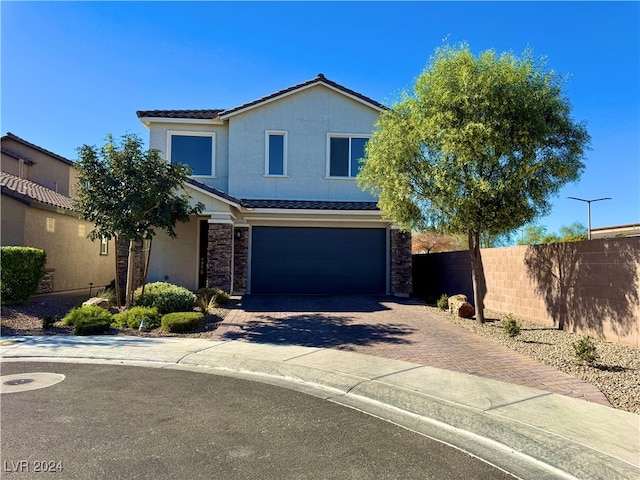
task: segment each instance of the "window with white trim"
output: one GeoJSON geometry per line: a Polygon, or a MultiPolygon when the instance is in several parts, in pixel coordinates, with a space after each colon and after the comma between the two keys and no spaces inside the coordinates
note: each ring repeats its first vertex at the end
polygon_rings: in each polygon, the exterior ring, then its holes
{"type": "Polygon", "coordinates": [[[215,133],[211,132],[194,132],[170,131],[168,134],[168,157],[171,163],[183,163],[189,165],[192,170],[192,176],[203,177],[215,177],[215,133]]]}
{"type": "Polygon", "coordinates": [[[109,254],[108,248],[109,246],[109,239],[106,237],[101,237],[100,240],[100,254],[101,256],[105,256],[109,254]]]}
{"type": "Polygon", "coordinates": [[[359,171],[361,165],[359,160],[365,157],[365,147],[370,137],[354,135],[334,135],[330,134],[328,142],[328,177],[337,177],[352,178],[356,176],[359,171]]]}
{"type": "Polygon", "coordinates": [[[265,146],[265,175],[270,176],[286,176],[287,156],[287,133],[283,131],[266,131],[265,146]]]}

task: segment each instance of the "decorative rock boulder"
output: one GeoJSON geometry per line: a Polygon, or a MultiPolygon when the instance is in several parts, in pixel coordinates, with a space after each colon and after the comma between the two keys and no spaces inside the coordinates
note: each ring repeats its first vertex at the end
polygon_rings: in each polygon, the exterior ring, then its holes
{"type": "Polygon", "coordinates": [[[110,304],[108,300],[104,298],[97,297],[93,297],[83,303],[82,306],[97,306],[106,310],[110,310],[110,304]]]}
{"type": "Polygon", "coordinates": [[[471,318],[475,315],[475,310],[473,306],[469,303],[466,296],[462,294],[458,294],[448,298],[449,312],[463,318],[471,318]]]}

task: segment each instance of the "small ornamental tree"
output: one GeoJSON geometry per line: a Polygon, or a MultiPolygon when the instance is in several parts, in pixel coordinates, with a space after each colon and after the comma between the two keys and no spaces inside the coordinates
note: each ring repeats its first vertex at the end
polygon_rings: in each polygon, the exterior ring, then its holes
{"type": "Polygon", "coordinates": [[[151,240],[156,233],[156,229],[163,230],[171,237],[176,237],[174,227],[177,222],[189,222],[189,216],[202,212],[203,206],[200,202],[193,207],[190,203],[190,196],[181,188],[192,171],[187,165],[167,162],[160,157],[159,151],[155,149],[143,150],[141,138],[132,134],[126,134],[118,143],[109,134],[106,144],[101,148],[84,145],[78,149],[79,157],[77,164],[78,174],[78,194],[74,201],[74,208],[83,218],[94,223],[95,227],[89,234],[90,238],[125,238],[130,242],[126,294],[126,308],[131,306],[133,293],[134,251],[135,244],[146,239],[151,240]]]}
{"type": "Polygon", "coordinates": [[[430,227],[449,233],[466,233],[469,243],[477,321],[483,322],[484,278],[480,255],[481,234],[493,236],[505,234],[550,211],[549,196],[557,193],[566,183],[577,180],[584,168],[583,153],[590,139],[584,126],[573,121],[570,116],[571,106],[562,91],[562,79],[528,52],[519,58],[510,53],[498,55],[492,50],[474,56],[467,44],[456,48],[447,46],[437,49],[429,64],[416,81],[413,92],[404,94],[401,100],[382,114],[366,150],[366,157],[358,176],[359,184],[379,196],[379,205],[384,215],[405,229],[420,230],[430,227]]]}

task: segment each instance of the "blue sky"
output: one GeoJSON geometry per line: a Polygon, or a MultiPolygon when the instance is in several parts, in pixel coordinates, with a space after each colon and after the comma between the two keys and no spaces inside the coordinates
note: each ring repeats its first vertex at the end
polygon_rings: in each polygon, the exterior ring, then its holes
{"type": "Polygon", "coordinates": [[[328,78],[390,106],[403,88],[410,88],[444,38],[451,44],[467,41],[476,53],[488,49],[520,53],[529,46],[537,56],[547,56],[548,67],[569,78],[564,88],[573,106],[573,118],[585,122],[592,137],[592,149],[586,155],[586,170],[579,182],[563,189],[555,200],[552,214],[540,220],[551,232],[576,221],[587,223],[587,205],[566,198],[572,196],[590,199],[612,196],[613,200],[592,204],[592,227],[640,222],[640,2],[182,2],[1,2],[1,129],[71,159],[76,159],[76,148],[84,144],[103,145],[106,134],[138,133],[146,142],[149,133],[136,117],[135,110],[156,109],[230,108],[315,77],[321,71],[328,78]]]}

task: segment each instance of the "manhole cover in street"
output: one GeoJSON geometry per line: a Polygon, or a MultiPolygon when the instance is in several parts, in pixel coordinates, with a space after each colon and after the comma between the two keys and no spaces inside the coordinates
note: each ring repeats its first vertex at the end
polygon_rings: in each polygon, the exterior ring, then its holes
{"type": "Polygon", "coordinates": [[[30,378],[19,378],[21,379],[10,380],[3,382],[5,386],[6,385],[12,386],[17,385],[22,385],[30,383],[35,381],[34,379],[30,378]]]}
{"type": "Polygon", "coordinates": [[[65,379],[65,375],[61,374],[45,372],[36,372],[32,373],[24,373],[0,376],[0,394],[23,392],[48,387],[56,384],[65,379]]]}

